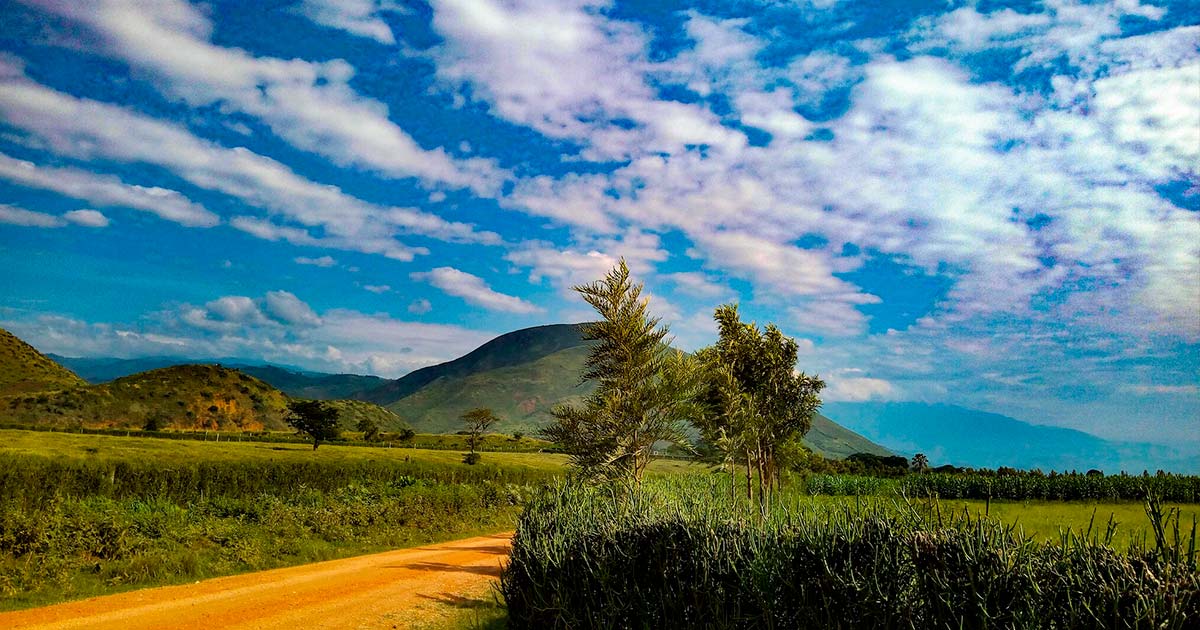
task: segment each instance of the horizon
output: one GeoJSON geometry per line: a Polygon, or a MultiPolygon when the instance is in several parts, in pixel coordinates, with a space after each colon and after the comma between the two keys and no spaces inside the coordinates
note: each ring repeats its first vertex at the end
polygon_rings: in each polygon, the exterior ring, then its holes
{"type": "Polygon", "coordinates": [[[0,46],[0,325],[45,353],[98,358],[242,358],[316,372],[397,376],[463,355],[504,332],[588,317],[571,286],[597,279],[623,256],[684,350],[715,341],[714,306],[738,302],[747,320],[776,324],[801,345],[798,369],[826,378],[828,402],[919,402],[951,405],[1118,440],[1200,449],[1200,26],[1185,2],[897,3],[885,12],[850,2],[662,4],[448,0],[423,3],[302,1],[271,8],[246,3],[163,0],[137,9],[109,0],[0,2],[6,24],[0,46]]]}

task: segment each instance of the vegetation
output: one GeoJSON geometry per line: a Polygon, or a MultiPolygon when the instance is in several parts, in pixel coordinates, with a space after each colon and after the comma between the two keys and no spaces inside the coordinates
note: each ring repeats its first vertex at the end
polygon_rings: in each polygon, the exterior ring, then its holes
{"type": "Polygon", "coordinates": [[[19,395],[0,399],[0,421],[17,424],[44,425],[71,428],[83,426],[140,429],[152,423],[164,428],[199,430],[254,431],[283,429],[287,400],[285,396],[265,383],[235,370],[212,365],[182,365],[155,370],[121,378],[107,384],[78,387],[61,391],[19,395]]]}
{"type": "Polygon", "coordinates": [[[33,392],[74,388],[86,384],[83,380],[4,329],[0,329],[0,396],[6,396],[33,392]]]}
{"type": "Polygon", "coordinates": [[[969,514],[943,514],[916,504],[871,502],[825,504],[783,496],[761,518],[748,501],[730,498],[727,477],[692,477],[656,481],[624,489],[563,485],[547,489],[528,504],[517,529],[511,560],[501,579],[511,628],[599,628],[612,627],[739,628],[755,627],[926,628],[991,627],[1020,628],[1183,628],[1200,616],[1200,575],[1197,571],[1195,524],[1180,524],[1176,515],[1156,513],[1158,537],[1123,554],[1110,547],[1112,527],[1067,533],[1056,543],[1031,541],[1019,529],[969,514]]]}
{"type": "Polygon", "coordinates": [[[285,417],[286,422],[298,432],[308,436],[312,440],[313,450],[317,450],[319,444],[323,441],[337,438],[340,434],[340,421],[338,411],[322,402],[314,400],[295,400],[288,403],[288,413],[285,417]]]}
{"type": "Polygon", "coordinates": [[[819,379],[795,372],[798,346],[771,323],[761,332],[756,325],[741,322],[736,305],[724,305],[717,308],[714,317],[718,324],[719,337],[716,344],[697,353],[697,360],[705,367],[698,423],[704,441],[719,451],[722,463],[746,462],[746,498],[753,498],[752,476],[757,472],[759,504],[763,507],[769,500],[771,490],[780,483],[782,471],[792,464],[803,450],[801,439],[811,426],[813,417],[822,402],[818,395],[825,384],[819,379]]]}
{"type": "Polygon", "coordinates": [[[698,386],[698,371],[682,353],[670,349],[666,343],[667,329],[648,313],[648,300],[641,297],[643,285],[633,283],[624,259],[603,280],[573,288],[601,315],[601,321],[583,325],[584,338],[596,342],[589,354],[581,380],[596,382],[596,388],[581,405],[562,405],[552,410],[557,422],[543,430],[543,435],[570,455],[572,463],[586,476],[593,478],[640,480],[658,442],[687,444],[683,423],[696,411],[691,401],[698,386]]]}
{"type": "Polygon", "coordinates": [[[497,423],[500,419],[489,408],[475,408],[463,414],[462,419],[465,426],[469,451],[464,458],[464,463],[471,465],[478,463],[480,457],[476,449],[482,437],[493,424],[497,423]]]}

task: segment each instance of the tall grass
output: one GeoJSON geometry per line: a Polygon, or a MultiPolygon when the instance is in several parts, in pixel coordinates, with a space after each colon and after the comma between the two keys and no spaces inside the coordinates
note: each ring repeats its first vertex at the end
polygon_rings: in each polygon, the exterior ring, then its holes
{"type": "Polygon", "coordinates": [[[559,485],[546,489],[528,505],[517,528],[510,564],[500,580],[513,628],[1187,628],[1200,621],[1200,576],[1197,572],[1196,523],[1178,523],[1161,514],[1163,537],[1118,554],[1110,545],[1113,526],[1065,534],[1057,544],[1035,542],[1013,527],[965,513],[942,514],[934,502],[927,507],[879,498],[824,504],[786,495],[763,516],[729,493],[726,479],[690,477],[653,481],[636,490],[559,485]]]}

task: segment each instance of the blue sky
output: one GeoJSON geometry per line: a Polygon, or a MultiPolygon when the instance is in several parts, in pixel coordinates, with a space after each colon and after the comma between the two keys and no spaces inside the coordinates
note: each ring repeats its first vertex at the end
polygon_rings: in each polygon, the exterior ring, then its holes
{"type": "Polygon", "coordinates": [[[511,0],[234,2],[0,1],[0,323],[45,351],[77,356],[246,357],[315,369],[395,376],[461,354],[497,334],[521,327],[590,317],[569,286],[596,278],[624,255],[684,348],[713,340],[712,307],[735,300],[753,320],[772,321],[801,342],[800,368],[827,378],[827,399],[949,402],[1110,437],[1200,446],[1200,10],[1191,2],[854,3],[838,1],[670,3],[511,0]]]}

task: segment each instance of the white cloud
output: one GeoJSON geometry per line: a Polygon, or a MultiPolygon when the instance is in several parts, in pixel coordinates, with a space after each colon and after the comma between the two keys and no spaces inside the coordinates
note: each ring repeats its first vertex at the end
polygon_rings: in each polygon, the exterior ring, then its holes
{"type": "MultiPolygon", "coordinates": [[[[118,0],[85,0],[68,4],[35,0],[26,0],[43,8],[80,22],[100,36],[107,51],[154,77],[166,93],[197,107],[217,103],[259,118],[283,139],[302,150],[322,155],[339,165],[363,168],[394,177],[418,177],[431,182],[473,187],[480,192],[497,188],[501,176],[492,162],[480,159],[455,161],[442,149],[426,150],[391,120],[386,105],[355,93],[348,84],[355,70],[343,60],[320,62],[254,56],[241,49],[216,46],[209,41],[214,25],[195,8],[184,0],[161,0],[151,3],[132,4],[118,0]]],[[[320,11],[323,2],[302,6],[312,16],[352,15],[360,5],[346,5],[338,12],[320,11]]],[[[375,23],[358,19],[350,21],[361,28],[375,23]]]]}
{"type": "Polygon", "coordinates": [[[676,272],[660,275],[659,278],[673,284],[679,291],[695,297],[706,298],[714,298],[729,295],[731,291],[717,282],[703,272],[676,272]]]}
{"type": "Polygon", "coordinates": [[[39,227],[46,228],[61,227],[66,224],[63,219],[54,215],[33,211],[6,204],[0,204],[0,223],[26,227],[39,227]]]}
{"type": "Polygon", "coordinates": [[[307,303],[302,301],[293,294],[285,291],[271,291],[265,295],[265,311],[273,318],[285,324],[296,326],[315,326],[321,323],[320,319],[307,303]]]}
{"type": "Polygon", "coordinates": [[[362,285],[364,290],[377,294],[382,294],[387,292],[391,290],[391,287],[388,285],[362,285]]]}
{"type": "Polygon", "coordinates": [[[315,257],[306,257],[300,256],[293,259],[295,263],[303,265],[314,266],[325,268],[331,267],[337,264],[336,260],[330,256],[326,255],[325,256],[315,257]]]}
{"type": "Polygon", "coordinates": [[[689,144],[708,144],[716,150],[736,151],[746,144],[743,134],[721,126],[716,116],[704,108],[673,101],[659,100],[640,69],[647,66],[648,34],[636,24],[607,19],[600,13],[606,2],[527,0],[503,3],[490,0],[439,0],[433,3],[433,26],[446,42],[434,51],[439,76],[451,86],[469,82],[475,94],[490,102],[496,115],[533,128],[550,138],[570,138],[587,144],[587,157],[618,160],[636,152],[663,150],[674,152],[689,144]]]}
{"type": "Polygon", "coordinates": [[[410,278],[417,281],[426,282],[450,295],[462,298],[469,303],[491,310],[525,314],[540,312],[541,308],[517,297],[499,293],[490,288],[482,278],[451,267],[439,267],[427,272],[412,272],[410,278]]]}
{"type": "Polygon", "coordinates": [[[88,209],[80,209],[67,212],[63,216],[66,220],[76,224],[88,227],[107,227],[110,223],[109,219],[104,215],[96,210],[88,209]]]}
{"type": "Polygon", "coordinates": [[[409,313],[420,315],[428,313],[432,310],[432,305],[429,300],[422,298],[413,301],[408,305],[407,309],[409,313]]]}
{"type": "Polygon", "coordinates": [[[380,0],[303,0],[296,10],[318,24],[345,31],[374,40],[386,45],[394,45],[396,40],[391,29],[380,15],[389,4],[380,0]]]}
{"type": "Polygon", "coordinates": [[[39,166],[27,161],[18,160],[0,153],[0,177],[24,186],[49,190],[99,206],[132,208],[152,213],[164,219],[188,226],[209,227],[219,223],[218,216],[186,198],[179,192],[158,187],[147,187],[125,184],[117,178],[74,168],[56,168],[39,166]]]}
{"type": "Polygon", "coordinates": [[[258,300],[241,296],[226,296],[241,299],[215,300],[204,307],[191,307],[143,318],[137,324],[90,322],[54,315],[4,319],[0,325],[43,351],[72,356],[109,357],[181,356],[199,359],[230,357],[255,358],[323,372],[372,374],[394,379],[414,369],[459,357],[495,336],[493,332],[473,330],[451,325],[415,323],[344,309],[332,309],[315,316],[317,320],[286,325],[254,313],[253,306],[266,303],[266,298],[258,300]],[[222,320],[219,315],[208,310],[209,305],[241,318],[238,322],[222,320]]]}
{"type": "Polygon", "coordinates": [[[860,402],[871,400],[888,400],[897,394],[896,388],[887,380],[862,376],[863,372],[859,369],[850,368],[836,371],[823,377],[826,383],[826,388],[822,393],[822,399],[832,402],[837,401],[860,402]]]}
{"type": "Polygon", "coordinates": [[[339,189],[303,178],[281,163],[243,148],[226,148],[196,137],[180,126],[152,119],[105,103],[75,97],[49,89],[9,72],[0,77],[0,111],[7,123],[39,136],[57,151],[80,158],[101,158],[163,166],[195,186],[228,194],[253,207],[259,207],[297,223],[301,226],[279,226],[252,216],[231,221],[235,226],[263,238],[284,238],[296,244],[321,243],[330,247],[381,254],[403,260],[422,250],[397,243],[396,234],[413,233],[451,241],[497,244],[501,241],[495,233],[477,231],[470,225],[446,221],[435,215],[411,209],[377,206],[348,195],[339,189]],[[315,238],[307,230],[320,227],[325,236],[315,238]],[[288,231],[272,230],[273,225],[288,231]]]}

